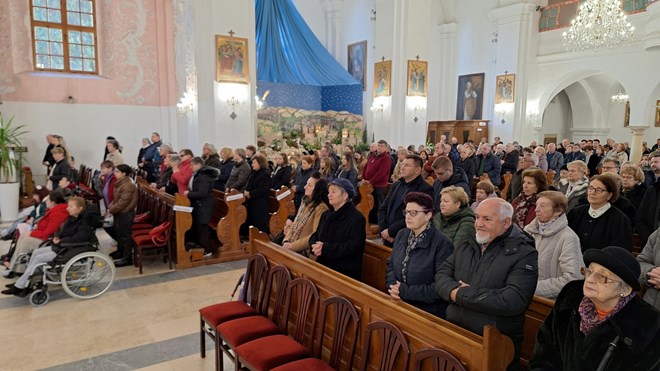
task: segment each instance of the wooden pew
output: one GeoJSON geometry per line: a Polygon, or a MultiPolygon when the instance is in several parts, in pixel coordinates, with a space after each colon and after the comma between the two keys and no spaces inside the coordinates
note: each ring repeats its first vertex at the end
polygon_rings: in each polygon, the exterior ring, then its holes
{"type": "Polygon", "coordinates": [[[356,206],[360,213],[365,217],[366,223],[366,234],[367,238],[379,238],[378,225],[373,225],[369,223],[369,214],[374,207],[375,203],[373,195],[373,187],[369,181],[364,180],[358,183],[358,192],[360,196],[360,202],[356,206]]]}
{"type": "Polygon", "coordinates": [[[289,216],[295,215],[295,208],[294,199],[295,195],[287,186],[283,186],[280,190],[275,191],[271,190],[270,200],[273,206],[277,206],[273,212],[271,208],[271,214],[269,226],[271,236],[275,236],[282,232],[289,216]]]}
{"type": "MultiPolygon", "coordinates": [[[[502,182],[504,186],[501,192],[501,198],[506,200],[506,195],[511,185],[511,181],[513,176],[511,173],[507,173],[502,176],[502,182]]],[[[514,198],[518,195],[514,196],[512,197],[514,198]]]]}
{"type": "Polygon", "coordinates": [[[21,183],[22,189],[21,196],[19,200],[19,208],[23,208],[31,206],[35,203],[33,197],[36,187],[33,179],[33,175],[30,166],[24,166],[22,170],[22,178],[23,182],[21,183]]]}
{"type": "MultiPolygon", "coordinates": [[[[294,252],[288,251],[269,241],[267,235],[252,228],[250,238],[250,252],[263,254],[269,261],[271,265],[285,265],[295,277],[304,277],[313,281],[324,299],[332,295],[342,295],[351,301],[357,308],[361,316],[360,331],[354,366],[360,365],[362,337],[368,323],[377,320],[389,321],[405,333],[413,353],[425,348],[439,348],[447,350],[459,359],[471,371],[504,370],[513,357],[513,342],[492,326],[485,326],[484,336],[477,335],[449,322],[436,317],[399,300],[394,300],[384,293],[371,287],[366,284],[347,277],[314,262],[294,252]]],[[[328,351],[329,338],[323,339],[324,351],[328,351]]],[[[414,366],[414,357],[411,357],[408,369],[412,370],[414,366]]],[[[377,369],[378,365],[372,364],[369,369],[377,369]]],[[[334,329],[327,329],[328,333],[332,334],[334,329]]],[[[394,369],[402,369],[401,365],[394,369]]]]}
{"type": "Polygon", "coordinates": [[[534,351],[536,336],[539,329],[550,312],[555,302],[554,300],[539,296],[534,296],[532,301],[525,314],[525,321],[523,331],[524,338],[521,353],[521,365],[526,368],[529,361],[533,355],[534,351]]]}
{"type": "MultiPolygon", "coordinates": [[[[247,258],[247,244],[241,242],[239,232],[240,226],[246,221],[247,215],[246,207],[243,205],[245,198],[242,193],[232,189],[228,194],[217,191],[224,196],[220,201],[224,204],[223,209],[226,209],[226,213],[220,219],[215,228],[217,237],[222,245],[220,255],[216,260],[216,262],[239,260],[247,258]]],[[[216,210],[218,207],[218,198],[216,198],[216,210]]]]}

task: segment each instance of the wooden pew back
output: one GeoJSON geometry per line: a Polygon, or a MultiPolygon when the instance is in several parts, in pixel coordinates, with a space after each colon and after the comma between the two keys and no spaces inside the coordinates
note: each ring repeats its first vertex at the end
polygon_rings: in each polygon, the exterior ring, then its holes
{"type": "Polygon", "coordinates": [[[269,228],[271,236],[275,236],[283,231],[284,227],[289,216],[295,215],[294,193],[286,186],[282,186],[280,190],[275,191],[271,190],[270,200],[273,205],[270,212],[271,216],[270,217],[269,228]]]}

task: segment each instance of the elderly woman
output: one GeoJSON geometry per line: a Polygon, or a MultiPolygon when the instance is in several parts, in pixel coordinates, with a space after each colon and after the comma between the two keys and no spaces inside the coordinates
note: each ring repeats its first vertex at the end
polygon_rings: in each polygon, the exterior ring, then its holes
{"type": "Polygon", "coordinates": [[[475,216],[474,211],[470,208],[468,196],[462,188],[453,186],[441,189],[439,211],[434,217],[433,222],[436,228],[444,233],[451,241],[455,247],[461,246],[464,242],[475,238],[475,216]]]}
{"type": "Polygon", "coordinates": [[[269,228],[269,201],[270,183],[271,177],[268,168],[268,163],[265,157],[261,154],[257,154],[252,157],[252,172],[249,177],[244,192],[246,199],[247,219],[243,231],[247,235],[247,227],[251,225],[268,234],[269,228]]]}
{"type": "Polygon", "coordinates": [[[221,191],[226,191],[226,184],[230,177],[231,173],[235,166],[235,163],[233,157],[233,150],[228,147],[223,147],[220,151],[219,155],[220,157],[220,174],[214,185],[214,188],[221,191]]]}
{"type": "Polygon", "coordinates": [[[403,164],[403,162],[408,154],[408,150],[404,148],[401,148],[396,151],[397,157],[397,161],[394,167],[394,169],[390,181],[394,182],[398,181],[402,176],[401,172],[401,168],[403,164]]]}
{"type": "Polygon", "coordinates": [[[582,253],[579,239],[575,232],[568,227],[568,220],[565,213],[567,202],[565,195],[557,191],[546,191],[538,194],[535,211],[536,217],[531,223],[524,227],[524,231],[530,234],[535,240],[535,244],[538,251],[538,263],[539,277],[535,294],[550,298],[555,298],[567,283],[580,278],[580,270],[582,266],[582,253]]]}
{"type": "Polygon", "coordinates": [[[645,176],[641,168],[638,165],[632,164],[622,166],[620,173],[622,180],[622,196],[628,200],[636,210],[638,210],[647,188],[648,187],[644,184],[645,176]]]}
{"type": "Polygon", "coordinates": [[[533,221],[536,216],[535,209],[536,208],[537,194],[548,190],[548,184],[546,175],[541,169],[530,168],[522,172],[522,190],[518,196],[512,200],[512,205],[514,209],[513,222],[518,225],[521,229],[533,221]]]}
{"type": "Polygon", "coordinates": [[[578,206],[568,212],[568,226],[578,235],[583,253],[590,248],[601,249],[610,245],[621,246],[632,252],[632,234],[630,221],[624,213],[612,205],[619,197],[619,189],[615,180],[605,175],[599,175],[592,178],[588,188],[588,204],[578,206]]]}
{"type": "Polygon", "coordinates": [[[476,212],[478,205],[483,201],[488,198],[496,198],[498,197],[495,191],[495,186],[491,182],[487,180],[487,181],[479,181],[476,187],[475,200],[471,205],[471,209],[476,212]]]}
{"type": "Polygon", "coordinates": [[[106,161],[110,161],[116,166],[125,163],[122,155],[120,151],[120,146],[117,140],[111,139],[107,141],[106,146],[108,153],[105,159],[106,161]]]}
{"type": "Polygon", "coordinates": [[[660,358],[657,353],[660,348],[660,313],[637,296],[636,292],[641,289],[638,280],[641,268],[631,253],[620,247],[608,246],[601,250],[589,250],[584,255],[584,262],[588,268],[583,268],[584,281],[574,281],[566,285],[559,295],[552,310],[538,331],[535,351],[529,365],[530,370],[624,370],[647,371],[660,369],[660,358]]]}
{"type": "Polygon", "coordinates": [[[464,145],[460,152],[460,158],[457,165],[465,171],[467,178],[470,184],[476,172],[474,157],[474,148],[468,145],[464,145]]]}
{"type": "Polygon", "coordinates": [[[604,158],[605,149],[602,145],[598,145],[594,147],[592,155],[588,159],[587,164],[590,176],[598,175],[598,168],[601,164],[601,162],[604,158]]]}
{"type": "Polygon", "coordinates": [[[356,192],[349,180],[341,178],[333,180],[328,187],[328,197],[331,208],[322,215],[317,229],[309,239],[309,243],[318,263],[357,280],[361,278],[362,261],[366,236],[365,219],[351,201],[355,197],[356,192]]]}
{"type": "Polygon", "coordinates": [[[539,146],[534,149],[534,153],[538,158],[538,167],[545,172],[549,171],[548,170],[548,164],[546,152],[545,148],[541,146],[539,146]]]}
{"type": "Polygon", "coordinates": [[[566,195],[568,202],[567,212],[570,212],[574,208],[580,204],[580,199],[586,197],[587,189],[589,186],[589,180],[587,176],[588,169],[585,163],[581,160],[577,160],[572,162],[568,163],[567,167],[568,171],[567,176],[568,183],[564,184],[559,190],[566,195]]]}
{"type": "MultiPolygon", "coordinates": [[[[406,227],[397,234],[391,254],[387,261],[386,287],[391,297],[402,300],[421,309],[444,319],[448,303],[441,299],[434,287],[435,283],[435,275],[445,260],[453,251],[452,243],[444,234],[432,226],[431,219],[433,215],[433,198],[425,193],[417,192],[410,192],[404,198],[406,227]]],[[[463,189],[452,187],[448,187],[457,189],[465,195],[463,189]]]]}
{"type": "Polygon", "coordinates": [[[191,161],[191,166],[193,173],[189,189],[183,194],[188,197],[193,208],[192,214],[193,224],[195,227],[193,233],[189,233],[193,243],[204,248],[204,256],[209,257],[212,253],[209,224],[212,218],[216,204],[213,194],[213,186],[219,174],[219,170],[217,168],[207,165],[203,157],[194,157],[191,161]]]}
{"type": "Polygon", "coordinates": [[[655,307],[656,309],[660,310],[660,229],[658,229],[650,235],[641,253],[637,256],[637,260],[640,264],[641,268],[641,274],[639,280],[641,284],[646,286],[646,292],[644,296],[644,300],[655,307]]]}
{"type": "Polygon", "coordinates": [[[282,246],[287,249],[299,252],[303,252],[310,249],[309,238],[317,229],[321,218],[324,212],[328,210],[328,183],[317,171],[310,176],[304,188],[304,196],[300,207],[293,221],[287,220],[284,230],[284,237],[282,246]]]}
{"type": "Polygon", "coordinates": [[[144,160],[145,153],[147,149],[151,144],[151,142],[149,138],[142,138],[141,142],[142,146],[139,151],[137,159],[137,163],[141,168],[142,166],[141,165],[143,164],[144,160]]]}

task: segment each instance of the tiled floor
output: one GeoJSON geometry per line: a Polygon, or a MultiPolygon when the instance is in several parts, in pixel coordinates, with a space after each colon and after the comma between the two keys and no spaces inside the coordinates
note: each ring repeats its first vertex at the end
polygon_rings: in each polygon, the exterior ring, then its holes
{"type": "MultiPolygon", "coordinates": [[[[169,271],[168,266],[160,261],[147,262],[144,275],[139,275],[136,267],[117,268],[117,277],[112,289],[97,299],[80,300],[67,297],[60,288],[51,290],[51,301],[43,307],[33,308],[26,299],[0,295],[0,320],[3,354],[0,370],[31,370],[48,368],[58,370],[127,370],[136,369],[159,370],[214,370],[212,349],[204,360],[199,357],[199,308],[212,303],[227,300],[245,266],[245,261],[227,263],[178,271],[169,271]]],[[[98,234],[103,252],[112,251],[107,235],[100,229],[98,234]]],[[[1,241],[0,254],[8,249],[8,242],[1,241]]],[[[13,281],[1,278],[3,285],[13,281]]],[[[231,368],[226,360],[226,369],[231,368]]]]}

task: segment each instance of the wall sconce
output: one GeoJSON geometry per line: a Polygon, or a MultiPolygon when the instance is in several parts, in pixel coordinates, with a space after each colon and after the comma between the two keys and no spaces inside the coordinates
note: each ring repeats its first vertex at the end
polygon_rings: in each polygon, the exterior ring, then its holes
{"type": "Polygon", "coordinates": [[[374,113],[382,113],[384,110],[384,105],[385,104],[381,103],[378,105],[374,102],[370,108],[370,110],[374,113]]]}
{"type": "Polygon", "coordinates": [[[233,121],[237,116],[236,112],[235,114],[236,106],[241,104],[241,101],[240,101],[236,98],[233,96],[232,97],[227,99],[226,102],[226,103],[232,107],[232,112],[229,116],[233,121]]]}
{"type": "Polygon", "coordinates": [[[503,108],[496,108],[495,113],[495,115],[501,119],[500,123],[503,124],[507,123],[506,122],[505,117],[506,119],[506,110],[503,108]]]}
{"type": "Polygon", "coordinates": [[[539,117],[539,112],[530,110],[527,114],[528,119],[530,123],[535,124],[536,124],[537,121],[539,117]]]}
{"type": "Polygon", "coordinates": [[[196,97],[194,93],[186,91],[183,95],[180,100],[177,104],[177,109],[179,113],[184,114],[191,112],[194,108],[196,101],[196,97]]]}
{"type": "Polygon", "coordinates": [[[414,107],[414,112],[415,116],[413,120],[416,124],[419,120],[418,116],[420,116],[424,114],[426,110],[426,107],[424,106],[419,105],[414,107]]]}

